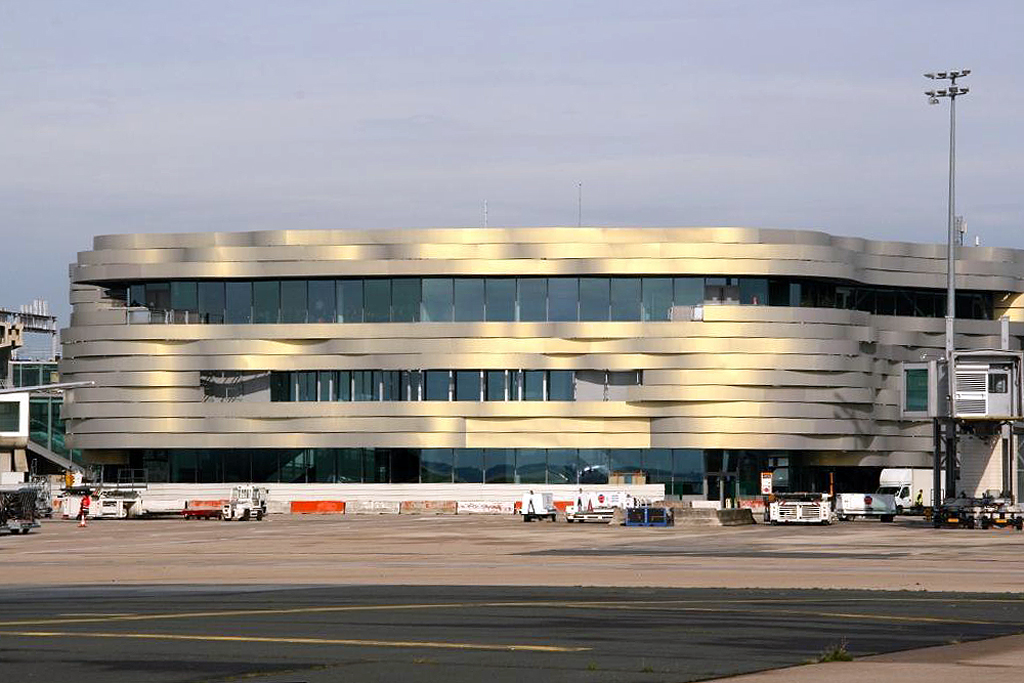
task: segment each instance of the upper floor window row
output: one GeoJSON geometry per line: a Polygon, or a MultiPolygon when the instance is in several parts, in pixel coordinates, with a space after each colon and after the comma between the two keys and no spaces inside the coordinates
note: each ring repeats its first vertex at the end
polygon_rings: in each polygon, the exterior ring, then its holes
{"type": "MultiPolygon", "coordinates": [[[[917,317],[944,317],[946,292],[938,290],[852,286],[806,279],[739,277],[630,277],[481,277],[453,278],[434,277],[197,281],[155,281],[110,289],[111,295],[145,311],[129,311],[130,323],[274,324],[281,323],[479,322],[650,321],[692,320],[692,307],[709,304],[759,305],[852,309],[875,314],[917,317]]],[[[960,292],[957,296],[957,317],[976,319],[993,319],[993,295],[985,292],[960,292]]]]}

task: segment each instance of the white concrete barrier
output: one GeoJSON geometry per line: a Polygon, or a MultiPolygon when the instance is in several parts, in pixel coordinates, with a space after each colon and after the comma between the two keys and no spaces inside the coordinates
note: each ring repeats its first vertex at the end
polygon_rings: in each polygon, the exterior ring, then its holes
{"type": "Polygon", "coordinates": [[[345,508],[345,514],[400,514],[401,502],[397,501],[368,501],[359,500],[355,501],[346,501],[345,508]]]}
{"type": "Polygon", "coordinates": [[[514,510],[514,502],[486,501],[457,501],[457,514],[512,514],[514,510]]]}

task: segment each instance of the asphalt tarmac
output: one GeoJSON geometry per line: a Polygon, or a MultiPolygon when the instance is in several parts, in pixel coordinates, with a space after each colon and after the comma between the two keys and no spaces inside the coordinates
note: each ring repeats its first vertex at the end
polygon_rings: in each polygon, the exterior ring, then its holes
{"type": "Polygon", "coordinates": [[[501,683],[507,681],[693,681],[815,661],[826,649],[842,644],[854,657],[1024,632],[1024,600],[1015,595],[826,590],[779,590],[446,586],[246,586],[25,587],[0,589],[0,669],[3,681],[101,680],[107,683],[241,681],[261,683],[360,681],[425,681],[501,683]]]}

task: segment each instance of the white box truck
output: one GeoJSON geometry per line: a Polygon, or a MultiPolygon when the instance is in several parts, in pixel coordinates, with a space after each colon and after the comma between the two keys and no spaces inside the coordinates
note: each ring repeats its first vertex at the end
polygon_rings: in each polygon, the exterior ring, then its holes
{"type": "MultiPolygon", "coordinates": [[[[929,468],[886,468],[881,471],[878,492],[880,494],[888,494],[894,497],[897,512],[902,514],[909,511],[932,507],[934,503],[933,470],[929,468]],[[921,505],[917,503],[919,493],[921,497],[921,505]]],[[[943,483],[945,480],[945,471],[941,473],[943,483]]],[[[940,495],[940,501],[944,496],[940,495]]]]}

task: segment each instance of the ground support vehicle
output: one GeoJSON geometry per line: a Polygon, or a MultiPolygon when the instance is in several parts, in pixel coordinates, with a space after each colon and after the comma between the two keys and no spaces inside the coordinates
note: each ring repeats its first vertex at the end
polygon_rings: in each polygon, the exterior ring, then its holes
{"type": "Polygon", "coordinates": [[[36,512],[38,492],[37,487],[21,485],[6,485],[0,488],[0,532],[15,534],[27,534],[33,529],[40,527],[36,512]]]}
{"type": "Polygon", "coordinates": [[[609,523],[613,521],[616,510],[630,507],[637,503],[629,494],[621,491],[609,491],[585,492],[581,489],[574,502],[566,507],[565,513],[566,521],[570,523],[577,522],[586,522],[609,523]]]}
{"type": "Polygon", "coordinates": [[[830,525],[835,519],[835,515],[831,508],[831,502],[828,494],[820,493],[808,493],[778,493],[770,496],[766,514],[768,522],[772,525],[793,523],[830,525]]]}
{"type": "Polygon", "coordinates": [[[937,509],[932,518],[934,528],[983,528],[1014,529],[1024,532],[1024,508],[1014,504],[1012,499],[987,496],[980,498],[960,498],[946,502],[942,507],[937,509]]]}
{"type": "MultiPolygon", "coordinates": [[[[877,493],[893,495],[897,514],[914,513],[923,513],[933,506],[933,470],[929,468],[886,468],[881,471],[877,493]],[[921,496],[920,506],[917,501],[919,492],[921,496]]],[[[945,471],[941,472],[941,481],[945,481],[945,471]]]]}
{"type": "Polygon", "coordinates": [[[268,488],[251,485],[242,485],[233,487],[230,500],[222,506],[222,519],[226,521],[247,521],[251,519],[261,521],[266,514],[268,488]]]}
{"type": "Polygon", "coordinates": [[[223,506],[219,507],[205,506],[192,507],[186,502],[184,509],[180,512],[184,520],[209,519],[221,519],[223,516],[223,506]]]}
{"type": "Polygon", "coordinates": [[[641,506],[626,508],[624,526],[665,527],[672,526],[674,522],[673,512],[671,508],[659,507],[645,505],[641,506]]]}
{"type": "Polygon", "coordinates": [[[528,493],[523,494],[520,510],[524,522],[531,522],[536,520],[545,519],[553,522],[556,521],[557,511],[553,503],[553,494],[549,493],[535,493],[531,491],[528,493]]]}
{"type": "Polygon", "coordinates": [[[875,518],[887,523],[893,522],[896,514],[896,507],[894,497],[890,494],[876,493],[872,494],[864,493],[842,493],[837,495],[835,511],[839,520],[848,521],[857,518],[875,518]]]}

